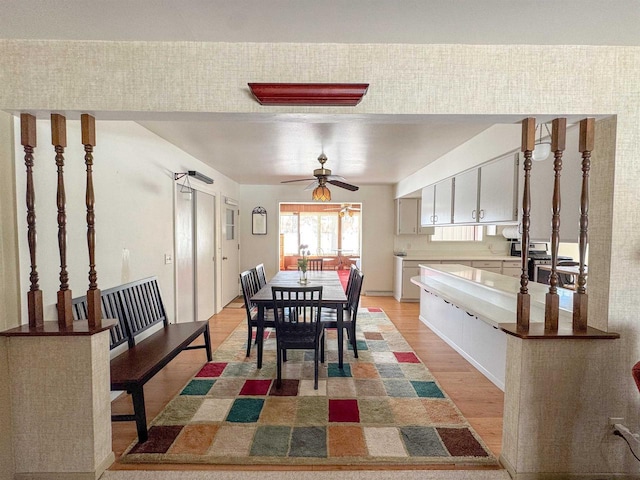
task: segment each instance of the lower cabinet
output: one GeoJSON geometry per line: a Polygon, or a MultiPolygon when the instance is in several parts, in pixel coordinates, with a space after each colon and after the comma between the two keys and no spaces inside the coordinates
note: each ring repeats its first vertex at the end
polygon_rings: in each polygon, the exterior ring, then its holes
{"type": "Polygon", "coordinates": [[[504,391],[505,385],[506,359],[506,334],[488,323],[438,296],[423,289],[420,294],[420,320],[473,365],[500,389],[504,391]]]}

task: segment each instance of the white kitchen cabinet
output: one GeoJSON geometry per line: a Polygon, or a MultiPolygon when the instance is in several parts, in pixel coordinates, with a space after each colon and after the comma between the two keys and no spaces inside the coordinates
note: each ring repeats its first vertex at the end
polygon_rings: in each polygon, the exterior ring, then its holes
{"type": "Polygon", "coordinates": [[[518,217],[517,204],[517,154],[510,154],[500,159],[480,166],[479,172],[480,180],[478,222],[487,223],[516,222],[518,217]]]}
{"type": "Polygon", "coordinates": [[[397,301],[406,302],[417,302],[420,298],[420,288],[411,282],[411,278],[420,275],[420,269],[419,265],[422,263],[440,263],[439,261],[433,262],[431,261],[405,260],[401,257],[395,257],[394,284],[394,297],[397,301]]]}
{"type": "Polygon", "coordinates": [[[435,184],[422,188],[421,207],[421,227],[429,226],[434,224],[435,198],[435,184]]]}
{"type": "Polygon", "coordinates": [[[477,222],[478,202],[478,169],[476,168],[454,177],[454,197],[453,204],[454,208],[453,219],[453,224],[467,224],[477,222]]]}
{"type": "Polygon", "coordinates": [[[436,184],[435,185],[434,216],[434,225],[447,225],[452,223],[452,212],[453,190],[453,183],[452,179],[448,179],[436,184]]]}
{"type": "Polygon", "coordinates": [[[421,199],[417,198],[402,198],[397,200],[396,201],[396,235],[417,234],[433,234],[434,232],[433,227],[421,227],[421,199]]]}

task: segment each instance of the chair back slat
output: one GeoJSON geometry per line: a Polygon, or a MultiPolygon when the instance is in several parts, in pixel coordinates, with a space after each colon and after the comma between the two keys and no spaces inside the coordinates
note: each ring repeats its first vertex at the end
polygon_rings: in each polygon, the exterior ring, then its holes
{"type": "Polygon", "coordinates": [[[310,334],[315,335],[321,327],[320,316],[321,318],[322,286],[314,287],[272,287],[272,294],[274,306],[274,312],[276,328],[276,338],[280,335],[295,334],[301,335],[310,334]]]}
{"type": "Polygon", "coordinates": [[[322,258],[317,258],[313,259],[308,259],[307,262],[307,266],[308,270],[315,271],[319,271],[323,270],[324,259],[322,258]]]}
{"type": "Polygon", "coordinates": [[[265,270],[264,265],[263,263],[259,263],[255,268],[256,271],[258,284],[259,288],[261,288],[265,286],[267,282],[265,270]]]}

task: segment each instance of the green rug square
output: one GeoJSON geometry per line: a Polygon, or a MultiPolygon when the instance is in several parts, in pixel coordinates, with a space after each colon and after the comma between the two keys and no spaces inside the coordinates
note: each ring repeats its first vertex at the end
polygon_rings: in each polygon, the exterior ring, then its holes
{"type": "Polygon", "coordinates": [[[327,373],[328,377],[352,377],[350,365],[347,363],[343,363],[343,369],[339,369],[338,363],[329,363],[327,373]]]}
{"type": "Polygon", "coordinates": [[[251,377],[253,372],[256,368],[255,363],[245,362],[240,362],[236,363],[229,363],[223,372],[222,376],[227,377],[242,377],[244,378],[251,377]]]}
{"type": "Polygon", "coordinates": [[[443,446],[439,436],[434,427],[412,426],[400,427],[401,437],[410,456],[423,457],[439,457],[450,456],[443,446]]]}
{"type": "Polygon", "coordinates": [[[402,379],[384,379],[383,382],[385,389],[390,397],[416,397],[417,395],[412,385],[409,381],[402,379]]]}
{"type": "Polygon", "coordinates": [[[444,398],[444,395],[435,382],[429,381],[410,381],[416,393],[419,397],[434,398],[444,398]]]}
{"type": "Polygon", "coordinates": [[[289,454],[290,457],[314,457],[327,458],[326,427],[294,427],[292,432],[291,443],[291,448],[289,454]]]}
{"type": "Polygon", "coordinates": [[[248,398],[241,398],[235,400],[225,421],[239,423],[250,423],[257,422],[258,420],[264,404],[264,399],[248,398]]]}
{"type": "Polygon", "coordinates": [[[259,426],[256,431],[250,453],[251,456],[286,457],[289,447],[289,439],[291,435],[291,427],[285,426],[259,426]]]}
{"type": "MultiPolygon", "coordinates": [[[[368,345],[366,341],[362,340],[356,340],[356,344],[358,351],[363,351],[368,350],[368,345]]],[[[353,350],[352,344],[349,342],[347,342],[348,346],[348,350],[353,350]]]]}
{"type": "Polygon", "coordinates": [[[214,380],[197,380],[194,379],[181,391],[180,395],[198,395],[202,396],[207,394],[216,381],[214,380]]]}

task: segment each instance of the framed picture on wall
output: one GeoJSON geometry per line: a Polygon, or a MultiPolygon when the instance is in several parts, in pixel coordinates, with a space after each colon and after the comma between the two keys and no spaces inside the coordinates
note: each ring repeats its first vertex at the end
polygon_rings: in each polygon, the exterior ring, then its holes
{"type": "Polygon", "coordinates": [[[255,207],[252,212],[252,234],[257,235],[267,235],[267,214],[266,210],[262,207],[255,207]]]}

